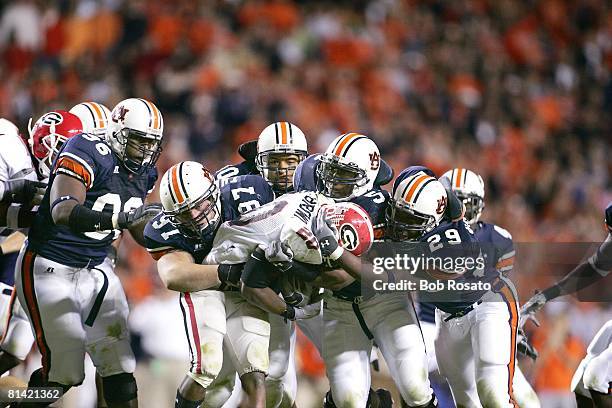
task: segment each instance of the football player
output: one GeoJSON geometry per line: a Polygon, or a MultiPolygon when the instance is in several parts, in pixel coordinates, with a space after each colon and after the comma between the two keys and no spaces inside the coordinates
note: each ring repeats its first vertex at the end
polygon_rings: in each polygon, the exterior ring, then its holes
{"type": "Polygon", "coordinates": [[[581,362],[572,379],[571,388],[575,395],[578,408],[608,408],[612,406],[612,369],[609,364],[612,360],[612,320],[608,320],[595,336],[588,347],[586,356],[581,362]]]}
{"type": "MultiPolygon", "coordinates": [[[[0,374],[3,374],[24,360],[34,341],[29,324],[17,302],[14,302],[14,273],[17,254],[25,239],[25,235],[18,231],[11,233],[9,229],[2,228],[2,237],[0,243],[0,261],[2,265],[0,279],[0,305],[2,320],[2,343],[0,347],[0,374]],[[15,312],[23,318],[12,318],[15,312]]],[[[33,163],[32,156],[26,144],[20,135],[17,127],[6,119],[0,119],[0,137],[3,143],[3,148],[0,152],[0,180],[7,181],[26,176],[25,180],[36,182],[41,188],[45,186],[44,175],[40,173],[41,167],[36,168],[33,163]]],[[[81,124],[79,119],[65,111],[53,111],[47,113],[40,118],[35,125],[37,146],[36,150],[40,152],[44,150],[51,161],[57,147],[71,137],[81,132],[81,124]]],[[[17,229],[19,216],[14,212],[26,210],[32,219],[35,213],[31,212],[25,207],[13,205],[10,211],[9,224],[13,229],[17,229]]],[[[45,193],[43,188],[40,197],[45,193]]],[[[22,226],[26,224],[22,220],[22,226]]]]}
{"type": "MultiPolygon", "coordinates": [[[[350,278],[341,283],[326,302],[323,313],[324,333],[322,355],[326,365],[332,392],[326,396],[325,406],[339,406],[366,407],[373,393],[370,389],[370,353],[374,339],[380,348],[403,399],[411,406],[436,406],[436,400],[427,377],[427,364],[425,350],[412,300],[403,293],[375,295],[366,299],[362,297],[360,281],[350,278]]],[[[356,133],[348,133],[335,138],[323,155],[307,159],[299,171],[298,188],[314,189],[324,195],[337,201],[351,201],[363,207],[371,218],[376,239],[382,239],[385,229],[385,211],[389,197],[387,192],[374,185],[382,163],[378,147],[369,137],[356,133]]],[[[320,219],[317,234],[321,247],[332,261],[342,261],[343,251],[336,238],[325,234],[324,222],[320,219]]],[[[359,260],[357,259],[357,271],[361,266],[359,260]]]]}
{"type": "Polygon", "coordinates": [[[20,135],[17,127],[7,119],[0,118],[0,137],[3,143],[3,148],[0,154],[0,226],[7,227],[13,230],[28,226],[34,213],[29,209],[34,205],[39,204],[45,191],[46,184],[39,181],[26,145],[20,135]]]}
{"type": "MultiPolygon", "coordinates": [[[[515,253],[512,236],[508,231],[497,225],[481,221],[480,217],[485,206],[485,188],[483,179],[480,175],[468,169],[462,168],[456,168],[448,171],[442,175],[441,179],[445,179],[457,196],[463,203],[466,210],[464,218],[471,228],[477,240],[491,245],[488,255],[498,271],[507,276],[513,271],[515,253]]],[[[513,386],[513,397],[520,408],[539,408],[540,404],[536,393],[529,384],[518,366],[515,367],[513,386]]],[[[516,343],[522,343],[519,349],[530,352],[530,356],[535,357],[533,350],[527,342],[525,337],[521,335],[521,340],[516,343]]]]}
{"type": "Polygon", "coordinates": [[[463,221],[442,221],[448,195],[442,183],[425,172],[403,171],[394,183],[390,202],[386,214],[388,240],[402,243],[419,242],[426,257],[455,258],[459,255],[474,259],[473,268],[461,273],[451,270],[421,270],[421,275],[433,280],[465,282],[482,281],[491,283],[492,290],[475,290],[457,291],[449,289],[436,292],[431,301],[436,307],[436,322],[438,329],[435,343],[436,355],[440,371],[448,380],[457,406],[512,406],[512,378],[515,364],[516,334],[518,319],[517,305],[511,284],[494,268],[478,263],[481,249],[468,225],[463,221]],[[481,353],[475,358],[474,352],[481,353]]]}
{"type": "Polygon", "coordinates": [[[187,161],[175,165],[168,170],[162,179],[160,190],[163,212],[150,221],[145,229],[146,246],[153,258],[157,260],[158,273],[168,289],[180,292],[180,303],[190,348],[191,368],[177,390],[175,408],[199,407],[203,402],[207,391],[218,377],[224,361],[230,360],[240,376],[246,394],[248,406],[265,406],[264,374],[268,367],[268,341],[270,329],[266,313],[242,298],[238,284],[242,266],[201,264],[213,247],[213,240],[219,226],[223,221],[235,219],[241,214],[273,200],[274,194],[267,182],[259,176],[251,175],[236,177],[219,189],[212,176],[201,164],[187,161]],[[224,359],[224,341],[227,347],[224,359]]]}
{"type": "Polygon", "coordinates": [[[277,196],[293,191],[293,175],[298,165],[307,157],[307,142],[304,133],[295,125],[289,122],[276,122],[267,126],[260,134],[256,142],[256,149],[253,149],[255,141],[248,142],[240,146],[239,151],[245,160],[239,164],[226,166],[216,172],[215,177],[223,185],[233,178],[240,175],[259,174],[268,182],[277,196]]]}
{"type": "MultiPolygon", "coordinates": [[[[574,293],[599,281],[609,275],[612,268],[612,202],[605,209],[604,219],[608,234],[606,238],[596,251],[587,261],[582,263],[553,285],[536,294],[525,303],[521,309],[521,326],[525,324],[528,319],[535,319],[535,314],[549,301],[561,296],[574,293]]],[[[607,407],[612,406],[612,398],[609,387],[603,385],[612,382],[612,374],[603,362],[609,362],[610,354],[610,335],[611,331],[609,321],[596,336],[589,347],[587,356],[583,361],[575,374],[572,383],[572,389],[575,393],[577,401],[579,407],[590,407],[592,403],[599,407],[607,407]]]]}
{"type": "Polygon", "coordinates": [[[137,407],[137,388],[133,375],[135,360],[130,346],[127,325],[128,306],[122,287],[107,258],[108,249],[119,230],[128,229],[137,242],[143,242],[142,231],[147,220],[159,211],[159,205],[143,203],[147,193],[152,189],[157,178],[155,165],[162,148],[163,118],[156,106],[145,99],[129,98],[117,104],[111,114],[108,142],[95,135],[82,133],[71,138],[62,146],[51,170],[49,185],[29,233],[27,244],[20,253],[16,267],[16,285],[18,297],[28,314],[42,357],[42,367],[31,375],[29,386],[49,385],[62,387],[66,391],[84,380],[84,355],[88,353],[102,378],[105,399],[109,407],[137,407]]]}
{"type": "MultiPolygon", "coordinates": [[[[260,134],[256,141],[246,142],[239,147],[239,153],[245,160],[239,164],[226,166],[215,173],[215,178],[223,185],[238,175],[257,174],[264,178],[272,188],[276,198],[288,192],[293,191],[293,175],[298,164],[304,160],[307,154],[307,143],[304,133],[295,125],[288,122],[275,122],[266,127],[260,134]]],[[[270,362],[268,374],[266,378],[266,405],[272,408],[277,407],[284,400],[283,404],[287,406],[293,405],[297,391],[296,373],[293,369],[294,347],[296,337],[295,323],[286,321],[276,314],[270,314],[271,331],[270,342],[270,362]]],[[[305,329],[306,334],[311,332],[305,329]]],[[[301,320],[298,324],[302,326],[301,320]]]]}

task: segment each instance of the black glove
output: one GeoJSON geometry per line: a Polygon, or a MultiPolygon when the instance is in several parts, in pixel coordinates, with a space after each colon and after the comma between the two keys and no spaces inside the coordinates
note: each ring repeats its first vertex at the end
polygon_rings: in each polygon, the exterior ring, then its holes
{"type": "Polygon", "coordinates": [[[610,202],[607,207],[605,211],[605,222],[610,233],[611,232],[612,234],[612,202],[610,202]]]}
{"type": "Polygon", "coordinates": [[[536,360],[539,354],[535,347],[529,343],[527,336],[524,334],[523,330],[519,329],[518,331],[517,346],[517,351],[522,354],[534,360],[536,360]]]}
{"type": "Polygon", "coordinates": [[[26,179],[12,179],[14,180],[1,181],[2,185],[0,188],[2,195],[0,201],[6,203],[19,203],[29,205],[39,205],[45,192],[46,184],[38,181],[34,181],[26,179]]]}
{"type": "Polygon", "coordinates": [[[238,287],[239,285],[240,278],[244,269],[245,263],[241,263],[237,264],[222,264],[218,265],[218,277],[222,284],[222,286],[229,287],[238,287]]]}
{"type": "Polygon", "coordinates": [[[129,229],[134,225],[141,222],[146,223],[150,219],[157,215],[162,209],[161,203],[153,203],[151,204],[145,204],[142,206],[126,212],[119,212],[113,219],[113,228],[118,229],[129,229]]]}

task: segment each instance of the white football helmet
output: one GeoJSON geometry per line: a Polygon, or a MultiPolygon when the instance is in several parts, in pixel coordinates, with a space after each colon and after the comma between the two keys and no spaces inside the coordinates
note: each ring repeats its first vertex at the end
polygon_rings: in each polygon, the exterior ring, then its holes
{"type": "Polygon", "coordinates": [[[168,216],[171,223],[176,226],[183,235],[193,239],[198,239],[211,232],[215,231],[221,220],[221,214],[220,193],[213,176],[202,164],[191,161],[185,161],[174,165],[163,175],[160,185],[160,197],[164,214],[168,216]]]}
{"type": "Polygon", "coordinates": [[[437,179],[422,172],[417,172],[394,184],[391,201],[386,211],[387,232],[390,238],[396,241],[416,241],[422,236],[436,227],[443,217],[447,202],[447,195],[443,185],[437,179]]]}
{"type": "Polygon", "coordinates": [[[317,190],[326,196],[338,201],[346,201],[363,194],[372,189],[381,164],[380,152],[377,146],[371,139],[364,135],[356,133],[346,133],[333,140],[324,153],[320,157],[320,162],[316,170],[318,179],[317,190]]]}
{"type": "Polygon", "coordinates": [[[478,221],[485,206],[484,200],[485,192],[485,187],[482,177],[478,174],[468,169],[462,168],[454,168],[444,173],[441,177],[449,180],[452,189],[464,205],[466,210],[464,218],[469,224],[473,224],[478,221]]]}
{"type": "Polygon", "coordinates": [[[294,124],[287,122],[276,122],[269,125],[263,130],[259,136],[257,146],[257,155],[255,161],[257,167],[263,177],[272,187],[276,192],[285,193],[293,189],[293,175],[299,163],[304,160],[307,155],[307,142],[304,133],[294,124]],[[290,154],[296,156],[291,158],[290,154]]]}
{"type": "Polygon", "coordinates": [[[130,172],[139,174],[154,166],[162,150],[163,120],[161,113],[153,103],[141,98],[129,98],[118,103],[111,112],[111,119],[108,131],[108,141],[112,149],[130,172]]]}
{"type": "Polygon", "coordinates": [[[107,130],[108,130],[111,117],[111,111],[105,106],[95,102],[82,102],[72,107],[69,112],[79,117],[83,126],[83,132],[96,135],[105,140],[107,140],[107,130]]]}

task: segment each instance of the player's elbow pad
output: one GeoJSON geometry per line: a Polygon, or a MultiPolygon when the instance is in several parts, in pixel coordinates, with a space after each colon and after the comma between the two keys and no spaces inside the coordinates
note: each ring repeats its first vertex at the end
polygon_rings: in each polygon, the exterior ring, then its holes
{"type": "Polygon", "coordinates": [[[95,211],[88,208],[81,204],[77,204],[72,210],[69,217],[68,224],[71,231],[78,233],[111,230],[113,230],[112,215],[98,211],[95,211]]]}
{"type": "Polygon", "coordinates": [[[320,270],[318,265],[316,265],[305,263],[299,261],[293,260],[290,268],[285,271],[285,273],[289,273],[305,282],[311,282],[315,280],[319,275],[320,270]]]}

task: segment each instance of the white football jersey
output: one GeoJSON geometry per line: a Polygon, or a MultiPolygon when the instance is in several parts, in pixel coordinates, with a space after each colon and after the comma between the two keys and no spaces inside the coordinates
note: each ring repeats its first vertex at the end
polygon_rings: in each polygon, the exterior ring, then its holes
{"type": "Polygon", "coordinates": [[[246,262],[248,258],[255,248],[260,245],[266,247],[272,242],[279,241],[285,244],[293,251],[294,259],[305,263],[318,264],[322,263],[322,256],[316,239],[311,231],[312,224],[321,206],[325,204],[333,204],[333,200],[314,192],[298,192],[284,195],[265,205],[246,213],[236,220],[223,223],[217,232],[213,244],[213,248],[204,260],[203,264],[230,264],[246,262]]]}
{"type": "MultiPolygon", "coordinates": [[[[11,122],[0,117],[0,143],[2,147],[0,150],[0,180],[4,181],[12,179],[19,179],[23,178],[35,181],[38,179],[28,148],[25,143],[19,135],[17,127],[11,122]]],[[[6,230],[6,227],[0,227],[0,232],[6,230]]],[[[0,243],[7,237],[1,236],[0,243]]]]}

